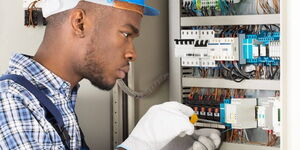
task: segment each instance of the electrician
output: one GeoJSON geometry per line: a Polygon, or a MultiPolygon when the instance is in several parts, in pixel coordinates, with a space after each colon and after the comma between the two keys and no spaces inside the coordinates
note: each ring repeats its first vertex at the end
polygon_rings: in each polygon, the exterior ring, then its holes
{"type": "MultiPolygon", "coordinates": [[[[159,11],[145,4],[143,0],[41,0],[39,3],[43,10],[43,14],[47,21],[44,38],[34,57],[18,53],[12,56],[7,73],[0,78],[0,149],[33,149],[37,150],[44,149],[89,149],[78,124],[76,115],[74,110],[77,92],[79,87],[78,82],[84,78],[89,80],[93,85],[103,90],[110,90],[115,84],[116,80],[124,78],[129,69],[129,62],[136,60],[136,53],[133,43],[133,39],[139,36],[140,23],[143,15],[158,15],[159,11]]],[[[193,125],[189,122],[189,118],[193,113],[192,109],[184,105],[174,102],[168,102],[163,104],[154,106],[144,115],[130,135],[117,149],[140,150],[158,150],[162,148],[179,134],[186,134],[191,135],[194,131],[193,125]]],[[[207,142],[213,143],[212,140],[207,142]]]]}

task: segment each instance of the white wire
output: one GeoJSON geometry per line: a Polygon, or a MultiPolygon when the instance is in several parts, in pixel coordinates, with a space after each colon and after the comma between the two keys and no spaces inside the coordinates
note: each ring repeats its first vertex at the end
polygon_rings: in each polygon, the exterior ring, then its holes
{"type": "Polygon", "coordinates": [[[246,138],[249,143],[250,141],[248,137],[248,135],[246,129],[243,130],[246,138]]]}

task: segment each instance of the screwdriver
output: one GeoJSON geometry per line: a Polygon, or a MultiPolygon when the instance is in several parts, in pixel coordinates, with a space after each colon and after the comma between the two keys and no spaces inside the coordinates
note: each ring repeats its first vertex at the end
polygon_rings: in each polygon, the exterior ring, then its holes
{"type": "Polygon", "coordinates": [[[190,122],[193,124],[195,124],[198,120],[199,119],[197,115],[198,114],[193,114],[190,118],[190,122]]]}

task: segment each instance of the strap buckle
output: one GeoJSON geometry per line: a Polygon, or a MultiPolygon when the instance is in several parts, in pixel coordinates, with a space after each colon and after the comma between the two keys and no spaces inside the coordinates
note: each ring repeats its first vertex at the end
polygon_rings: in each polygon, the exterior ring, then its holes
{"type": "Polygon", "coordinates": [[[69,134],[67,130],[63,127],[58,127],[59,132],[61,139],[62,137],[62,142],[65,143],[65,144],[69,150],[70,148],[70,141],[71,139],[69,134]]]}

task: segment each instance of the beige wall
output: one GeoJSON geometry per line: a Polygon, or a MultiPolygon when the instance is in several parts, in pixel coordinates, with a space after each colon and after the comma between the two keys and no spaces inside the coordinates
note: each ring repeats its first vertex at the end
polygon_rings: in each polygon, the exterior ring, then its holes
{"type": "MultiPolygon", "coordinates": [[[[92,87],[88,81],[83,81],[82,80],[76,107],[80,122],[80,124],[85,134],[88,143],[92,149],[96,149],[109,150],[111,147],[111,138],[112,140],[111,131],[112,130],[111,123],[111,114],[112,110],[111,103],[111,97],[109,92],[104,92],[92,87]]],[[[34,29],[32,28],[27,28],[23,26],[23,15],[22,0],[0,0],[0,69],[0,74],[4,73],[8,65],[9,58],[12,54],[17,52],[22,53],[33,55],[38,47],[41,40],[43,36],[44,28],[40,27],[34,29]]]]}
{"type": "MultiPolygon", "coordinates": [[[[144,90],[149,87],[156,78],[160,75],[168,72],[168,56],[169,52],[168,41],[168,0],[148,0],[147,3],[152,6],[160,10],[161,13],[160,16],[151,17],[149,16],[145,16],[142,23],[141,35],[136,41],[136,46],[138,58],[134,65],[135,65],[135,75],[134,73],[135,81],[135,88],[137,91],[144,90]]],[[[136,107],[137,121],[148,109],[148,108],[155,104],[159,104],[163,102],[168,101],[168,84],[166,81],[163,86],[156,90],[156,91],[152,96],[136,101],[136,107]]]]}

